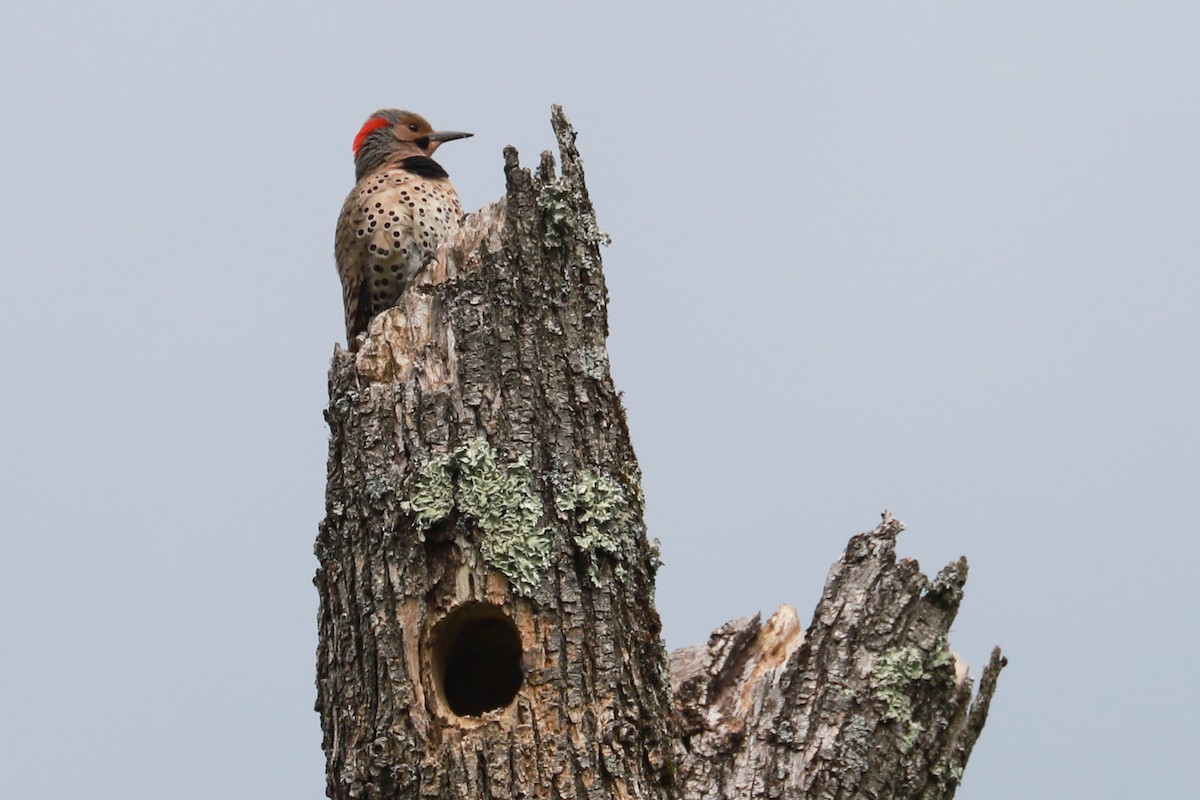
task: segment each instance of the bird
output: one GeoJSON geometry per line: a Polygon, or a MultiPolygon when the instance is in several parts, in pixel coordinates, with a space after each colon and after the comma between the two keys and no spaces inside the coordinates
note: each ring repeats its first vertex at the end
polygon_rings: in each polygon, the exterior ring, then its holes
{"type": "Polygon", "coordinates": [[[375,315],[397,304],[408,283],[432,257],[439,243],[460,225],[463,214],[458,195],[445,170],[431,157],[442,143],[474,135],[459,131],[436,131],[422,115],[400,109],[382,109],[370,115],[353,140],[356,185],[346,199],[338,219],[335,238],[335,261],[342,285],[347,339],[351,348],[375,315]]]}

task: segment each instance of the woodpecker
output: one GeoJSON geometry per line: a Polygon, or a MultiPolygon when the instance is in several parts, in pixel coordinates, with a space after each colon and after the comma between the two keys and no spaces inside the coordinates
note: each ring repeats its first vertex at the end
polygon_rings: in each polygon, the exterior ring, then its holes
{"type": "Polygon", "coordinates": [[[442,143],[474,135],[456,131],[435,131],[423,117],[412,112],[387,108],[371,114],[352,142],[357,183],[347,198],[338,219],[335,242],[335,260],[342,284],[347,338],[351,347],[375,315],[396,304],[411,278],[431,259],[439,243],[458,226],[462,217],[461,204],[446,171],[430,157],[442,143]]]}

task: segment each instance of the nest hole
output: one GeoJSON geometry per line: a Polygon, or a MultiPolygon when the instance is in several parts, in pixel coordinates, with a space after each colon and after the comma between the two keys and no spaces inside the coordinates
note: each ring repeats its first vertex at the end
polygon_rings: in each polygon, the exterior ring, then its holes
{"type": "Polygon", "coordinates": [[[433,633],[433,649],[435,673],[443,696],[450,710],[458,716],[480,716],[486,712],[506,707],[513,701],[523,681],[521,640],[515,625],[498,605],[474,602],[458,607],[435,626],[433,633]]]}

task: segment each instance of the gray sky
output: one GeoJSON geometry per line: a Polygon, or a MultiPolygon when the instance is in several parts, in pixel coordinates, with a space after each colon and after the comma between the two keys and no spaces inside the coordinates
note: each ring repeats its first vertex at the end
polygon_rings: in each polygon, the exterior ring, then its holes
{"type": "Polygon", "coordinates": [[[502,195],[501,146],[514,143],[528,165],[553,142],[547,111],[559,101],[575,123],[601,225],[615,240],[604,255],[611,296],[611,357],[645,475],[649,526],[665,551],[658,596],[671,648],[699,642],[720,622],[790,601],[808,620],[828,569],[852,533],[873,527],[885,507],[910,525],[899,546],[930,572],[966,553],[972,573],[951,645],[978,670],[994,643],[1011,658],[959,798],[1193,796],[1197,701],[1197,537],[1190,524],[1200,468],[1198,278],[1200,7],[1190,2],[823,3],[595,4],[212,2],[190,6],[9,1],[0,13],[0,67],[5,77],[0,185],[3,480],[0,573],[0,794],[25,798],[322,798],[325,784],[313,685],[316,599],[311,548],[324,507],[326,366],[341,327],[340,291],[332,263],[333,223],[353,177],[349,143],[368,112],[397,105],[477,136],[438,153],[471,210],[502,195]]]}

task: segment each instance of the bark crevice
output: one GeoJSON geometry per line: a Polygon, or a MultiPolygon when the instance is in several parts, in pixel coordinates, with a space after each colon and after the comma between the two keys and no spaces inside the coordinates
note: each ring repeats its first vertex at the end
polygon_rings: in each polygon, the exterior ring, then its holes
{"type": "Polygon", "coordinates": [[[946,635],[961,598],[967,562],[953,563],[931,582],[893,552],[900,524],[888,516],[877,530],[854,538],[831,574],[807,633],[793,610],[726,623],[705,645],[676,652],[668,666],[653,595],[659,553],[644,529],[641,477],[607,359],[607,295],[599,250],[607,239],[597,226],[572,128],[557,106],[552,113],[561,166],[546,152],[532,174],[505,148],[506,197],[471,215],[391,308],[373,319],[355,352],[336,348],[329,373],[330,443],[325,517],[316,542],[319,593],[318,698],[330,798],[565,798],[950,797],[981,729],[1003,660],[996,652],[976,694],[946,646],[946,635]]]}
{"type": "Polygon", "coordinates": [[[707,645],[685,648],[672,654],[671,675],[676,711],[680,798],[859,797],[952,798],[982,727],[1005,660],[997,647],[985,668],[977,695],[964,663],[948,649],[948,632],[958,610],[967,573],[966,559],[951,563],[931,583],[912,560],[896,560],[895,543],[904,525],[886,513],[877,529],[854,537],[831,572],[808,629],[802,632],[795,610],[785,605],[764,624],[758,616],[732,621],[715,630],[707,645]]]}

